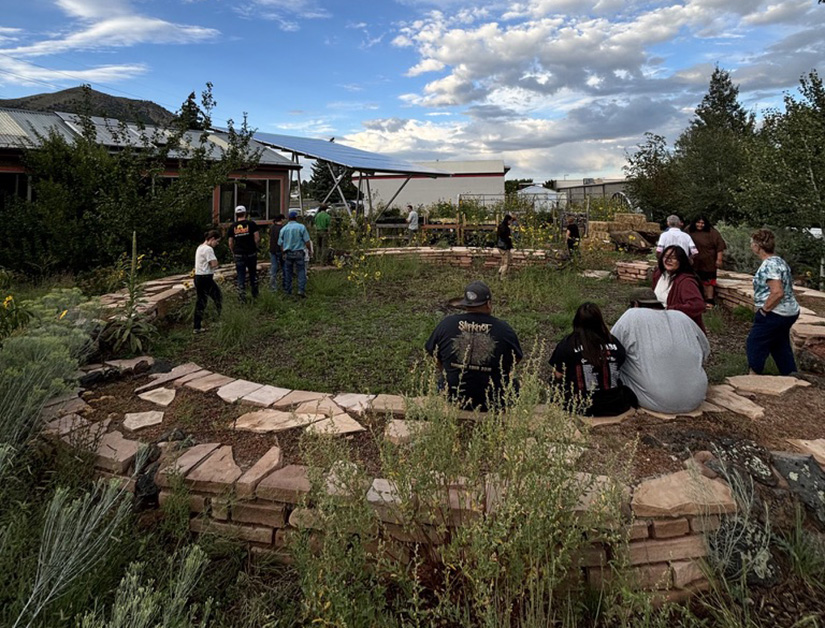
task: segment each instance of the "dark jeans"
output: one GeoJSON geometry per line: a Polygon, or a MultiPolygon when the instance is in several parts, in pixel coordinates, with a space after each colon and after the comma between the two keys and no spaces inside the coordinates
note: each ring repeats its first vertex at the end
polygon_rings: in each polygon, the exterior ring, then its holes
{"type": "Polygon", "coordinates": [[[758,311],[755,315],[753,325],[746,342],[746,350],[749,367],[756,373],[761,374],[768,356],[772,356],[780,373],[785,376],[797,370],[790,340],[790,329],[798,318],[799,314],[792,316],[783,316],[770,312],[764,314],[758,311]]]}
{"type": "Polygon", "coordinates": [[[258,297],[257,254],[252,253],[250,254],[234,254],[237,276],[236,283],[239,301],[245,301],[246,295],[246,286],[247,272],[253,299],[258,297]]]}
{"type": "Polygon", "coordinates": [[[278,273],[281,273],[281,286],[284,282],[284,259],[282,251],[277,253],[270,253],[270,259],[271,263],[270,270],[270,290],[277,293],[278,287],[278,273]]]}
{"type": "Polygon", "coordinates": [[[321,265],[325,265],[327,262],[327,251],[326,249],[328,241],[328,233],[325,231],[316,231],[316,239],[318,245],[316,255],[316,259],[321,265]]]}
{"type": "Polygon", "coordinates": [[[284,289],[287,294],[291,294],[292,290],[292,286],[293,276],[297,274],[298,288],[298,294],[302,296],[305,292],[307,280],[305,260],[305,255],[303,250],[298,251],[286,251],[284,254],[284,289]]]}
{"type": "Polygon", "coordinates": [[[197,297],[194,316],[194,329],[201,329],[203,314],[208,302],[208,298],[212,299],[220,316],[222,308],[222,294],[220,289],[214,280],[213,275],[195,275],[194,282],[197,297]]]}

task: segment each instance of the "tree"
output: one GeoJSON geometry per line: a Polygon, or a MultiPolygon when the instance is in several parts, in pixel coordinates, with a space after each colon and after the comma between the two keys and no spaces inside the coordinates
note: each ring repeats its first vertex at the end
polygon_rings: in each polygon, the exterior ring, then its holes
{"type": "Polygon", "coordinates": [[[745,218],[733,196],[749,166],[749,154],[754,138],[754,116],[746,111],[738,101],[738,87],[733,84],[728,72],[717,67],[711,77],[708,91],[695,111],[695,117],[675,143],[675,161],[679,194],[679,205],[688,218],[704,213],[713,221],[724,220],[735,223],[745,218]]]}
{"type": "Polygon", "coordinates": [[[505,180],[505,195],[513,194],[517,192],[524,187],[526,187],[533,184],[533,179],[517,179],[513,180],[505,180]]]}
{"type": "Polygon", "coordinates": [[[678,180],[676,163],[664,137],[648,132],[644,143],[638,145],[635,153],[627,155],[628,164],[623,167],[627,177],[626,192],[636,206],[640,207],[651,221],[663,222],[670,215],[678,212],[678,180]]]}
{"type": "MultiPolygon", "coordinates": [[[[310,197],[322,202],[330,193],[333,189],[335,184],[335,179],[343,177],[340,188],[343,193],[346,200],[354,200],[358,194],[358,190],[352,183],[352,170],[326,161],[316,160],[312,167],[312,174],[307,186],[310,197]]],[[[341,199],[336,191],[333,198],[341,199]]]]}
{"type": "MultiPolygon", "coordinates": [[[[752,153],[752,168],[737,196],[756,224],[768,224],[800,230],[799,240],[810,239],[809,243],[819,249],[818,259],[825,259],[825,240],[812,238],[803,230],[813,227],[825,229],[825,89],[822,79],[815,70],[800,78],[799,99],[788,93],[784,95],[784,112],[773,110],[768,112],[752,153]]],[[[825,272],[820,264],[820,286],[825,282],[825,272]]]]}
{"type": "MultiPolygon", "coordinates": [[[[180,109],[177,113],[175,119],[175,124],[186,130],[204,130],[209,126],[206,114],[201,110],[196,98],[194,90],[182,104],[180,109]]],[[[209,82],[208,89],[211,90],[212,86],[209,82]]]]}

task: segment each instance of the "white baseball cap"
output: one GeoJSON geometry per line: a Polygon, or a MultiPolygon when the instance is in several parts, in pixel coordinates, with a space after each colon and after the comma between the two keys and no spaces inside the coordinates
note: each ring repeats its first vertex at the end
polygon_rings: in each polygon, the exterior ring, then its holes
{"type": "Polygon", "coordinates": [[[244,214],[247,212],[246,207],[242,205],[238,205],[233,212],[237,215],[238,214],[244,214]]]}

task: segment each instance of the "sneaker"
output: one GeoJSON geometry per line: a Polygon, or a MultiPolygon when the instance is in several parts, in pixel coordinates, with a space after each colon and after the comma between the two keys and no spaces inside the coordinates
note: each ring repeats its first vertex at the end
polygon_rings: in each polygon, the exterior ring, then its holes
{"type": "Polygon", "coordinates": [[[206,329],[204,328],[196,328],[198,329],[193,329],[193,334],[197,335],[202,333],[206,332],[206,329]]]}

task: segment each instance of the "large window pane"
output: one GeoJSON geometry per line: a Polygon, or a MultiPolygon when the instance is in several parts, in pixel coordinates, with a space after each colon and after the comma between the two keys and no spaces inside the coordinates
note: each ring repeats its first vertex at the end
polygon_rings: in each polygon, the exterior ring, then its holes
{"type": "Polygon", "coordinates": [[[276,216],[283,213],[283,209],[281,205],[281,180],[269,180],[269,208],[268,219],[271,220],[276,216]]]}
{"type": "Polygon", "coordinates": [[[265,220],[267,215],[267,210],[266,206],[267,198],[267,180],[262,180],[250,179],[250,180],[237,180],[237,196],[239,205],[244,205],[247,209],[248,217],[255,220],[265,220]]]}
{"type": "Polygon", "coordinates": [[[219,219],[221,223],[228,223],[234,221],[234,209],[236,205],[235,198],[235,182],[229,182],[221,185],[220,188],[220,206],[219,219]]]}

